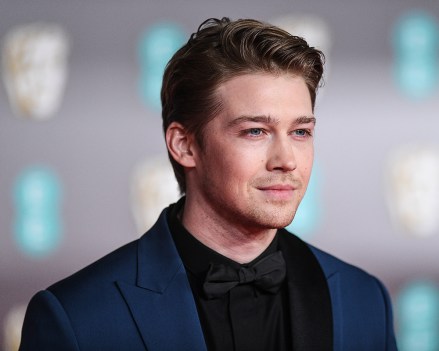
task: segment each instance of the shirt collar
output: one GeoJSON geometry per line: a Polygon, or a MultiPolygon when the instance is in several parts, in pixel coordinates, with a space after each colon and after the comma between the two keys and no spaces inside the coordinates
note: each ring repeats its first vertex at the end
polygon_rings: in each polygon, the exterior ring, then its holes
{"type": "Polygon", "coordinates": [[[184,207],[185,197],[182,197],[177,203],[170,206],[167,219],[169,227],[178,251],[187,270],[199,277],[203,279],[211,263],[220,264],[225,264],[237,268],[251,264],[278,250],[278,234],[277,232],[273,240],[267,248],[256,258],[252,262],[242,265],[220,254],[203,244],[197,239],[183,226],[179,217],[184,207]]]}

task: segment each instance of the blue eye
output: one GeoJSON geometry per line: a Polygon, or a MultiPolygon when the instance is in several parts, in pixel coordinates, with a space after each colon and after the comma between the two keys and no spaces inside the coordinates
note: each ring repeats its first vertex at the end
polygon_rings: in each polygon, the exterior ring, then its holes
{"type": "Polygon", "coordinates": [[[248,133],[253,136],[257,136],[261,135],[262,131],[260,128],[252,128],[248,130],[248,133]]]}
{"type": "Polygon", "coordinates": [[[311,133],[311,132],[305,129],[297,129],[299,130],[295,130],[294,132],[297,136],[304,137],[312,134],[311,133]]]}

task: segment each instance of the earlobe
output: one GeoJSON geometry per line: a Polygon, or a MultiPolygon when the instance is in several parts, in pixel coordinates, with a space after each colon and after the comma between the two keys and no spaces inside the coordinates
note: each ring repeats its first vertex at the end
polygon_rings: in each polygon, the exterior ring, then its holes
{"type": "Polygon", "coordinates": [[[165,135],[167,147],[169,152],[176,162],[180,164],[184,167],[194,167],[195,165],[192,148],[193,144],[193,138],[181,124],[176,122],[172,122],[167,129],[165,135]]]}

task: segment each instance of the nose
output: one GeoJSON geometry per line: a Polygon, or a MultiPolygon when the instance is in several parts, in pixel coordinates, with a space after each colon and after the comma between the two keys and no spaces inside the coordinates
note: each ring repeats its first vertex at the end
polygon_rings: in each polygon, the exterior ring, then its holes
{"type": "Polygon", "coordinates": [[[276,136],[272,141],[268,150],[267,161],[267,170],[271,171],[275,171],[286,172],[293,171],[297,166],[294,148],[290,139],[288,136],[282,137],[276,136]]]}

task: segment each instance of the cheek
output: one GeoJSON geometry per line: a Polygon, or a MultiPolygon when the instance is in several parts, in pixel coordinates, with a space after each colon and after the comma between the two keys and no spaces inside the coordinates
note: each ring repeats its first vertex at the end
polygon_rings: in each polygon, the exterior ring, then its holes
{"type": "Polygon", "coordinates": [[[302,163],[299,172],[301,178],[304,186],[305,186],[305,190],[308,185],[310,180],[310,179],[312,171],[312,160],[311,162],[308,160],[304,160],[304,163],[302,163]]]}
{"type": "Polygon", "coordinates": [[[304,150],[304,151],[301,155],[300,164],[302,165],[302,169],[304,174],[309,174],[311,173],[313,164],[314,156],[313,148],[311,146],[308,150],[304,150]]]}
{"type": "Polygon", "coordinates": [[[215,175],[218,183],[222,184],[224,189],[228,189],[227,191],[229,195],[236,196],[242,196],[247,192],[253,178],[257,178],[253,171],[255,164],[253,164],[247,160],[240,158],[232,159],[228,158],[226,163],[221,166],[225,167],[215,175]]]}

